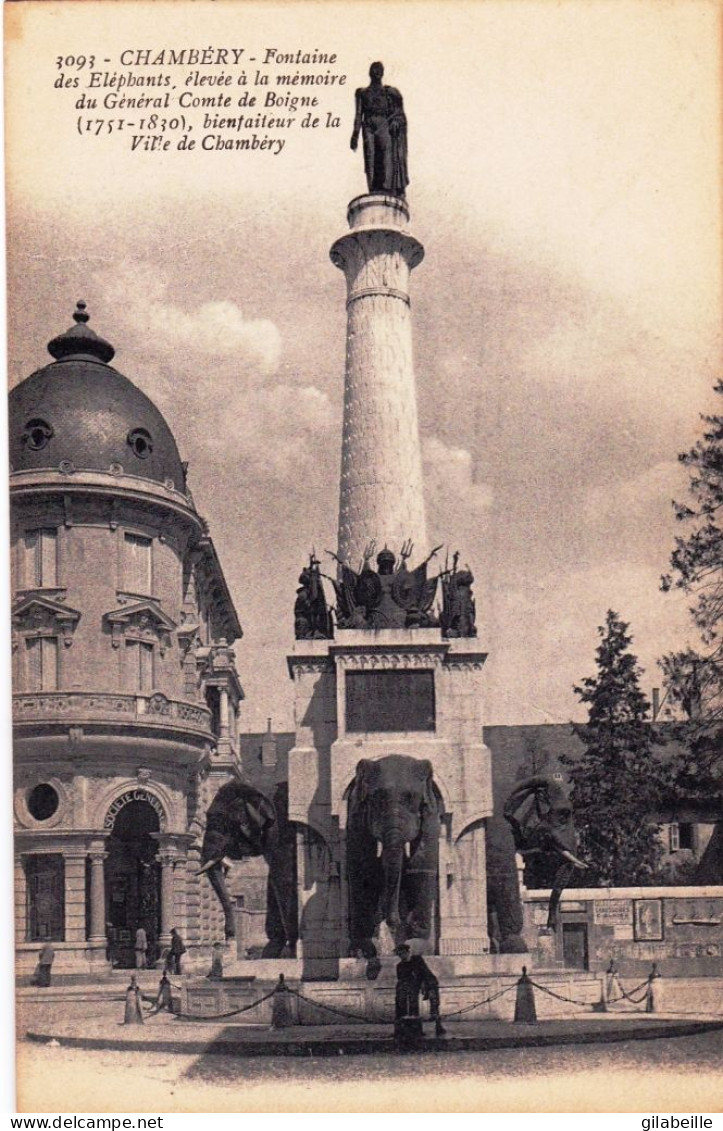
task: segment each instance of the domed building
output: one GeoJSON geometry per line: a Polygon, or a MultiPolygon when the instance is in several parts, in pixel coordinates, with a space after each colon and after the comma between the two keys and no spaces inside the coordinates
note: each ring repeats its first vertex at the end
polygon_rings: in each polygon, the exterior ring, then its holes
{"type": "Polygon", "coordinates": [[[132,967],[137,928],[146,931],[149,960],[157,958],[177,927],[192,956],[200,956],[222,932],[221,911],[205,877],[198,877],[200,835],[209,798],[239,768],[238,711],[243,696],[231,646],[243,634],[207,526],[195,507],[174,437],[159,410],[133,383],[111,366],[114,348],[90,328],[85,303],[78,302],[73,327],[47,345],[54,360],[11,390],[9,406],[16,851],[16,930],[19,972],[33,968],[41,942],[53,941],[57,972],[94,972],[109,964],[132,967]]]}

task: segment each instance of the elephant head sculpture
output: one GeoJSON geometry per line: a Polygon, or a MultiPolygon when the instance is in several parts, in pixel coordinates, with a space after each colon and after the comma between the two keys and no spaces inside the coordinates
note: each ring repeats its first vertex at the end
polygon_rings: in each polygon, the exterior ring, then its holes
{"type": "Polygon", "coordinates": [[[575,869],[586,870],[587,864],[575,856],[577,844],[570,799],[563,786],[545,777],[532,777],[520,783],[507,798],[503,812],[511,827],[516,850],[523,856],[530,872],[529,886],[552,888],[547,927],[553,930],[557,924],[557,912],[562,892],[569,882],[575,869]]]}
{"type": "Polygon", "coordinates": [[[284,811],[258,790],[242,782],[231,781],[220,788],[208,809],[199,874],[206,874],[223,908],[226,938],[235,937],[234,909],[227,890],[226,877],[231,861],[262,855],[269,865],[266,926],[269,941],[264,953],[265,957],[278,957],[282,952],[291,953],[296,941],[294,839],[284,811]]]}
{"type": "Polygon", "coordinates": [[[352,953],[360,950],[366,958],[376,957],[376,950],[372,939],[378,925],[384,920],[398,943],[412,937],[425,938],[430,934],[437,881],[439,824],[439,809],[434,789],[431,761],[391,754],[376,761],[364,759],[359,762],[349,797],[347,837],[347,870],[349,887],[350,939],[352,953]]]}

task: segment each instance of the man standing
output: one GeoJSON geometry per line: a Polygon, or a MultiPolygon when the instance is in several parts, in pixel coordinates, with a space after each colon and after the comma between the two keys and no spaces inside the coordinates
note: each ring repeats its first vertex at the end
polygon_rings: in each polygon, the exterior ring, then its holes
{"type": "Polygon", "coordinates": [[[147,956],[147,936],[143,926],[139,926],[136,932],[135,941],[135,964],[137,969],[145,969],[147,956]]]}
{"type": "Polygon", "coordinates": [[[351,145],[352,150],[356,150],[360,131],[363,142],[365,171],[369,193],[382,192],[404,198],[409,179],[407,168],[407,124],[401,93],[394,88],[382,84],[384,69],[381,62],[374,62],[370,68],[370,84],[365,88],[358,88],[355,95],[356,109],[351,145]]]}
{"type": "Polygon", "coordinates": [[[439,1037],[445,1034],[440,1017],[439,981],[429,968],[421,955],[412,955],[409,945],[405,943],[398,946],[395,950],[400,959],[397,969],[397,981],[395,999],[395,1040],[401,1045],[413,1045],[419,1042],[423,1037],[422,1021],[420,1015],[420,993],[430,1001],[430,1016],[435,1022],[435,1035],[439,1037]]]}
{"type": "Polygon", "coordinates": [[[170,957],[171,961],[171,972],[177,975],[181,975],[181,959],[186,950],[185,946],[181,937],[176,928],[171,929],[170,957]]]}
{"type": "Polygon", "coordinates": [[[51,970],[55,955],[51,943],[48,941],[44,943],[39,955],[37,969],[33,980],[33,984],[39,987],[49,987],[51,984],[51,970]]]}

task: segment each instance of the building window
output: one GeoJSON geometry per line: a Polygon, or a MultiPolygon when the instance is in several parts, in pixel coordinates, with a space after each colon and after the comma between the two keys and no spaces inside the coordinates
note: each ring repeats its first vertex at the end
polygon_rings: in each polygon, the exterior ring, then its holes
{"type": "Polygon", "coordinates": [[[31,692],[54,691],[58,689],[58,642],[57,637],[35,637],[26,640],[27,674],[27,690],[31,692]]]}
{"type": "Polygon", "coordinates": [[[694,829],[692,823],[679,823],[678,827],[679,833],[679,849],[693,850],[694,846],[694,829]]]}
{"type": "Polygon", "coordinates": [[[58,531],[53,528],[40,528],[26,531],[24,541],[23,587],[27,589],[44,588],[55,588],[58,584],[58,531]]]}
{"type": "Polygon", "coordinates": [[[53,428],[45,421],[39,418],[33,418],[26,423],[25,429],[21,437],[22,442],[30,449],[34,451],[42,450],[47,444],[54,434],[53,428]]]}
{"type": "Polygon", "coordinates": [[[149,596],[152,592],[152,539],[141,536],[126,533],[124,539],[123,587],[133,594],[149,596]]]}
{"type": "Polygon", "coordinates": [[[220,737],[220,691],[218,687],[214,686],[208,686],[205,691],[206,704],[211,713],[211,728],[212,732],[216,737],[220,737]]]}
{"type": "Polygon", "coordinates": [[[64,859],[59,853],[26,857],[24,863],[26,879],[27,903],[26,912],[27,942],[51,941],[64,941],[64,859]]]}
{"type": "Polygon", "coordinates": [[[138,428],[129,432],[127,438],[127,442],[134,452],[137,457],[141,459],[146,459],[152,454],[153,448],[153,444],[152,439],[148,431],[142,428],[138,428]]]}
{"type": "Polygon", "coordinates": [[[49,820],[57,811],[59,804],[59,797],[55,788],[50,783],[42,783],[35,786],[29,793],[27,797],[27,807],[32,817],[39,822],[49,820]]]}
{"type": "Polygon", "coordinates": [[[139,641],[126,641],[126,655],[127,687],[130,692],[150,693],[153,688],[153,645],[139,641]]]}

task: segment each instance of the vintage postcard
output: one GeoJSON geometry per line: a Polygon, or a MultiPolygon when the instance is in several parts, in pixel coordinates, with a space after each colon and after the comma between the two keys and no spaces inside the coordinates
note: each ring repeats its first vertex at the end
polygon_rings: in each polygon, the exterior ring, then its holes
{"type": "MultiPolygon", "coordinates": [[[[691,465],[678,460],[702,436],[700,413],[720,413],[720,4],[703,0],[379,0],[54,0],[5,3],[5,97],[18,1106],[22,1112],[707,1112],[720,1110],[723,953],[720,795],[697,768],[689,794],[669,792],[692,767],[681,723],[704,716],[701,686],[667,680],[659,661],[673,654],[695,674],[701,635],[671,555],[681,533],[671,501],[690,502],[691,465]]],[[[720,436],[708,439],[711,476],[720,465],[720,436]]]]}

